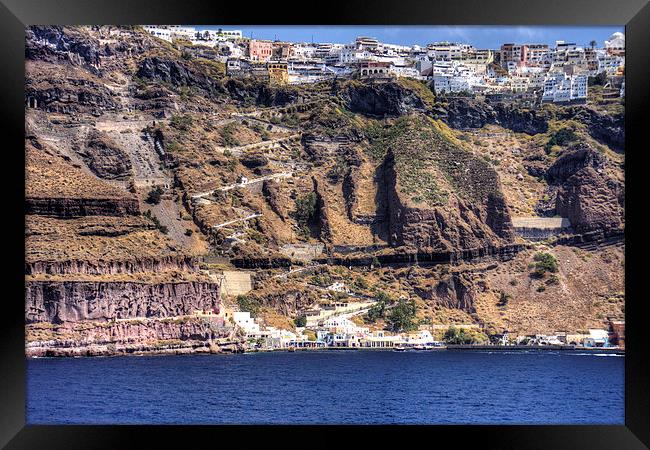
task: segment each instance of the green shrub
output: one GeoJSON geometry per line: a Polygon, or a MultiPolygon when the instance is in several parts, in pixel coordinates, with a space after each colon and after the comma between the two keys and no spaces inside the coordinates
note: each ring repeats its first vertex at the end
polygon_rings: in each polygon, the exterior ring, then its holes
{"type": "Polygon", "coordinates": [[[578,139],[578,137],[574,130],[570,128],[561,128],[561,129],[552,134],[545,146],[545,150],[547,154],[551,153],[554,146],[563,146],[578,139]]]}
{"type": "Polygon", "coordinates": [[[147,197],[145,201],[150,204],[155,205],[159,204],[160,203],[163,192],[162,188],[160,186],[156,186],[149,192],[147,197]]]}
{"type": "Polygon", "coordinates": [[[396,305],[392,307],[388,315],[388,321],[390,329],[395,332],[404,331],[410,331],[418,327],[414,320],[417,310],[414,300],[408,300],[400,299],[396,305]]]}
{"type": "Polygon", "coordinates": [[[307,323],[307,319],[305,316],[301,316],[294,319],[294,323],[296,327],[305,327],[307,323]]]}
{"type": "Polygon", "coordinates": [[[534,270],[532,274],[534,278],[542,278],[548,273],[558,273],[558,263],[556,258],[552,254],[543,252],[538,252],[534,257],[535,264],[534,265],[534,270]]]}
{"type": "Polygon", "coordinates": [[[185,231],[185,235],[188,236],[188,237],[193,235],[193,230],[189,229],[186,229],[185,231]]]}
{"type": "Polygon", "coordinates": [[[295,200],[295,209],[294,216],[304,235],[309,235],[309,226],[314,222],[316,215],[317,196],[315,192],[310,192],[309,194],[299,197],[295,200]]]}
{"type": "Polygon", "coordinates": [[[226,146],[235,146],[239,145],[239,141],[235,138],[234,134],[238,126],[236,122],[232,122],[223,126],[219,132],[222,144],[226,146]]]}
{"type": "Polygon", "coordinates": [[[512,298],[512,296],[508,294],[503,291],[501,291],[500,294],[499,303],[498,301],[498,306],[506,306],[508,303],[512,298]]]}
{"type": "Polygon", "coordinates": [[[259,313],[261,305],[259,300],[245,295],[239,295],[236,299],[238,305],[240,310],[243,311],[250,312],[252,317],[256,317],[259,313]]]}
{"type": "Polygon", "coordinates": [[[446,344],[457,345],[461,345],[478,344],[486,341],[487,337],[484,333],[473,331],[469,331],[462,328],[459,330],[452,326],[444,334],[443,340],[446,344]]]}
{"type": "Polygon", "coordinates": [[[354,285],[356,288],[361,289],[363,290],[368,288],[368,285],[365,279],[361,277],[357,277],[355,280],[354,285]]]}
{"type": "Polygon", "coordinates": [[[173,115],[170,120],[170,126],[179,130],[184,131],[188,131],[192,125],[193,121],[192,117],[188,115],[173,115]]]}

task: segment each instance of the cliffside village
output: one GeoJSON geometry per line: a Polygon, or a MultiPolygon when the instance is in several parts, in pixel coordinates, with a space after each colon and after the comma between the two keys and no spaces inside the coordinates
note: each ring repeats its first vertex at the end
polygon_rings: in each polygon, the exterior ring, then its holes
{"type": "MultiPolygon", "coordinates": [[[[334,296],[324,295],[323,301],[310,309],[299,312],[300,325],[291,330],[261,325],[251,313],[222,305],[215,311],[195,311],[195,315],[200,316],[219,327],[232,327],[245,337],[249,350],[256,351],[335,348],[352,349],[432,350],[457,346],[462,343],[449,340],[450,330],[482,334],[478,324],[430,325],[420,325],[416,330],[409,332],[393,332],[377,329],[373,330],[353,320],[353,316],[362,317],[377,302],[373,299],[331,300],[345,295],[355,297],[342,282],[337,282],[326,288],[334,296]]],[[[575,333],[558,331],[548,334],[514,335],[506,331],[491,336],[485,341],[467,343],[466,348],[486,346],[501,348],[540,348],[625,349],[625,321],[609,320],[609,329],[591,329],[575,333]]]]}
{"type": "Polygon", "coordinates": [[[318,82],[330,79],[355,77],[380,81],[404,77],[431,83],[436,94],[476,96],[498,101],[515,101],[531,107],[546,103],[572,104],[586,102],[590,77],[600,76],[605,90],[602,95],[610,97],[624,97],[625,36],[619,32],[612,34],[601,49],[594,40],[585,46],[572,42],[556,41],[554,46],[538,43],[504,43],[497,49],[478,49],[468,43],[436,42],[424,46],[414,45],[410,46],[385,43],[371,37],[357,37],[353,43],[300,43],[254,39],[245,37],[241,30],[203,30],[192,27],[176,26],[143,26],[148,33],[169,42],[180,40],[196,46],[205,46],[216,50],[218,61],[224,63],[229,76],[245,78],[252,77],[279,84],[298,84],[318,82]]]}

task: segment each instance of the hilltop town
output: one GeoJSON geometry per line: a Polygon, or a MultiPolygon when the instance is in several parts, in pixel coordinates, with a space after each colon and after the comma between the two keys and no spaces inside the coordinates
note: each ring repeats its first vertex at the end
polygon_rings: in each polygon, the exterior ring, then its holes
{"type": "Polygon", "coordinates": [[[591,41],[589,46],[581,46],[574,42],[556,41],[555,47],[538,43],[515,44],[506,42],[497,49],[478,49],[468,43],[435,42],[422,47],[418,45],[407,46],[381,42],[371,37],[358,37],[353,43],[300,43],[246,39],[240,30],[199,30],[193,27],[171,26],[144,26],[148,32],[168,42],[185,42],[190,45],[211,48],[214,52],[210,59],[226,64],[226,75],[239,78],[252,77],[272,83],[304,84],[351,76],[357,72],[361,78],[378,79],[405,78],[431,82],[436,94],[484,95],[489,99],[517,101],[521,105],[534,106],[544,102],[559,103],[586,102],[589,77],[599,77],[600,86],[608,85],[607,95],[624,96],[625,38],[621,32],[614,33],[599,49],[596,41],[591,41]]]}
{"type": "Polygon", "coordinates": [[[358,37],[353,43],[301,43],[249,39],[238,30],[207,30],[183,26],[67,27],[31,26],[26,29],[25,131],[26,159],[26,331],[28,355],[97,355],[156,352],[213,352],[299,348],[428,348],[468,344],[497,345],[624,346],[624,92],[625,42],[620,32],[603,43],[506,43],[495,49],[478,49],[467,43],[436,42],[422,47],[387,44],[370,37],[358,37]]]}

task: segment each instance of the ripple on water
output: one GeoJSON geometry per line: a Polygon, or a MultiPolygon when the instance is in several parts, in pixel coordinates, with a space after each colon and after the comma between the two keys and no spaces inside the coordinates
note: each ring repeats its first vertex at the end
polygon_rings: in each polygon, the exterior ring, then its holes
{"type": "Polygon", "coordinates": [[[285,353],[217,356],[127,357],[79,359],[37,359],[28,361],[28,401],[27,414],[29,423],[116,423],[133,424],[144,423],[451,423],[458,424],[533,423],[560,424],[597,423],[620,424],[624,423],[624,360],[620,355],[565,352],[550,353],[538,352],[429,352],[424,353],[368,352],[297,352],[285,353]]]}

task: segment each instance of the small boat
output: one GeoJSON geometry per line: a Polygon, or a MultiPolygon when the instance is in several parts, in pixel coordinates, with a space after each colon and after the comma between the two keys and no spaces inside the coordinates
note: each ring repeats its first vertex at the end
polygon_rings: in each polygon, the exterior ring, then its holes
{"type": "Polygon", "coordinates": [[[413,347],[414,350],[418,350],[418,351],[422,350],[426,350],[427,348],[423,345],[417,345],[413,347]]]}
{"type": "Polygon", "coordinates": [[[297,349],[293,346],[292,346],[288,348],[288,351],[291,352],[295,352],[296,350],[297,349]]]}
{"type": "Polygon", "coordinates": [[[406,348],[401,346],[396,346],[392,349],[395,351],[399,351],[401,352],[406,350],[406,348]]]}

